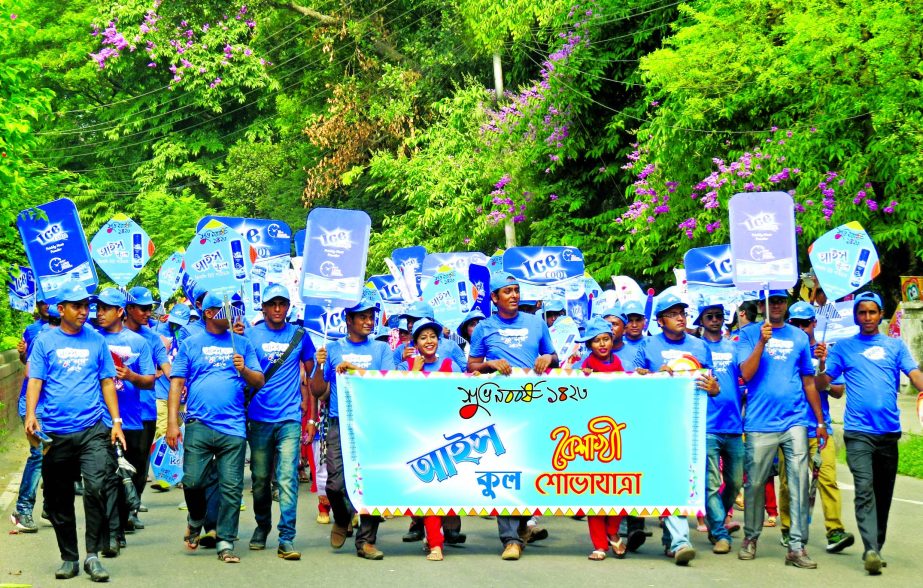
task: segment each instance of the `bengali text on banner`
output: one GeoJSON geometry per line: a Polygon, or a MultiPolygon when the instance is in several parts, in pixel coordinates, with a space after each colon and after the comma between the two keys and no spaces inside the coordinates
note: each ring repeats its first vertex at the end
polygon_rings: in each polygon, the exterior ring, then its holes
{"type": "Polygon", "coordinates": [[[350,498],[360,512],[386,515],[467,514],[521,514],[568,515],[580,510],[588,514],[700,514],[704,511],[706,396],[695,387],[694,373],[670,375],[596,374],[557,370],[541,376],[517,368],[511,376],[474,376],[448,373],[350,372],[338,376],[340,428],[346,482],[350,498]]]}

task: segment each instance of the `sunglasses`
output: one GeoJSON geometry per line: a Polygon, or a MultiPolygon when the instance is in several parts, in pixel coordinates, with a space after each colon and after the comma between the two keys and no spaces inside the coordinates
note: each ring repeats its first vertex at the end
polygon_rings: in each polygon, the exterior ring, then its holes
{"type": "Polygon", "coordinates": [[[723,313],[707,313],[702,315],[703,320],[722,320],[725,318],[725,314],[723,313]]]}
{"type": "Polygon", "coordinates": [[[790,324],[799,328],[805,328],[809,326],[813,323],[813,320],[805,319],[790,319],[789,322],[790,324]]]}

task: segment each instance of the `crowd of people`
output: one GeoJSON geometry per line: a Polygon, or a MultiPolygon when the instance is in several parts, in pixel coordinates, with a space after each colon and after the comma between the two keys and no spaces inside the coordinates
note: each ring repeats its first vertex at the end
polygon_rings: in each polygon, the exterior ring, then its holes
{"type": "MultiPolygon", "coordinates": [[[[76,282],[58,290],[54,304],[37,303],[38,319],[25,330],[18,352],[27,370],[19,410],[32,449],[25,465],[13,520],[20,532],[35,532],[34,510],[40,479],[44,479],[42,515],[53,525],[62,561],[54,576],[62,580],[80,574],[75,495],[82,494],[85,517],[84,570],[94,582],[110,579],[100,557],[118,557],[128,535],[143,528],[140,498],[149,482],[149,449],[158,435],[183,455],[182,489],[188,514],[183,539],[188,549],[215,548],[220,562],[235,563],[248,448],[255,527],[247,547],[264,550],[272,529],[272,502],[278,500],[277,555],[286,561],[302,558],[295,544],[299,477],[306,461],[318,500],[318,523],[330,523],[330,548],[341,549],[352,535],[358,557],[378,561],[385,556],[376,543],[380,517],[355,514],[345,485],[336,375],[356,369],[510,374],[514,367],[542,372],[555,367],[575,367],[591,373],[629,371],[641,375],[678,369],[676,359],[693,357],[699,368],[696,385],[707,394],[705,517],[696,521],[719,555],[730,553],[741,526],[733,520],[733,508],[743,509],[744,523],[737,558],[753,561],[764,526],[775,525],[772,475],[780,475],[779,507],[786,566],[817,568],[807,549],[813,476],[822,502],[828,552],[841,552],[856,541],[842,523],[828,398],[845,398],[844,440],[855,487],[855,511],[864,570],[879,575],[897,466],[899,373],[905,373],[916,390],[923,390],[923,376],[903,342],[879,334],[884,309],[878,295],[868,291],[855,296],[853,315],[860,333],[831,346],[815,338],[816,308],[809,302],[790,303],[786,290],[769,291],[765,301],[745,301],[731,318],[718,300],[703,300],[691,314],[685,301],[668,292],[654,299],[652,318],[660,328],[650,335],[643,301],[630,301],[595,313],[582,328],[582,349],[574,357],[557,357],[549,328],[567,312],[559,301],[524,301],[516,277],[499,271],[490,279],[491,316],[472,310],[453,334],[436,320],[432,306],[420,301],[406,306],[393,324],[400,342],[383,326],[378,307],[364,301],[346,310],[346,336],[317,348],[291,314],[290,292],[278,283],[264,289],[260,319],[245,326],[243,305],[198,288],[160,322],[150,319],[156,303],[146,287],[90,293],[76,282]],[[133,471],[127,484],[118,473],[125,460],[133,471]]],[[[634,552],[646,541],[644,518],[589,515],[590,561],[634,552]]],[[[428,561],[443,561],[445,544],[465,543],[460,517],[413,517],[403,541],[425,541],[428,561]]],[[[548,537],[537,518],[497,516],[503,560],[519,560],[525,545],[548,537]]],[[[696,558],[687,517],[668,516],[661,518],[663,553],[681,566],[696,558]]]]}

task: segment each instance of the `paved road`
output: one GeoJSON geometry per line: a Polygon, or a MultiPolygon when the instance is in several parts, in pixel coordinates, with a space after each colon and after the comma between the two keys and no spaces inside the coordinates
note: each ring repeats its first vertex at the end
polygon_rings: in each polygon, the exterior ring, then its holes
{"type": "MultiPolygon", "coordinates": [[[[536,586],[577,585],[587,582],[617,582],[626,586],[767,586],[787,582],[821,582],[825,585],[861,584],[920,585],[919,532],[923,518],[923,481],[902,477],[898,482],[888,543],[884,553],[889,565],[882,578],[868,578],[861,569],[859,545],[839,555],[824,554],[820,504],[817,508],[809,550],[819,564],[818,570],[799,570],[783,565],[784,550],[778,543],[779,529],[767,529],[761,541],[757,560],[741,563],[734,555],[714,556],[704,535],[693,531],[693,542],[700,556],[687,568],[678,568],[660,554],[658,529],[641,551],[624,560],[586,561],[590,548],[585,523],[566,518],[544,519],[551,536],[548,540],[528,548],[520,562],[502,562],[498,556],[500,549],[495,522],[478,518],[463,519],[469,542],[461,548],[447,548],[446,561],[439,563],[426,562],[420,544],[401,544],[407,519],[391,519],[382,525],[378,546],[386,552],[384,561],[372,562],[358,559],[348,545],[336,553],[328,547],[329,527],[314,523],[316,499],[301,487],[297,545],[306,555],[300,563],[278,560],[273,549],[262,552],[246,552],[246,543],[241,543],[243,562],[238,565],[220,564],[212,551],[187,552],[181,542],[185,513],[176,508],[183,495],[177,490],[162,494],[147,491],[143,499],[151,511],[142,517],[148,528],[128,537],[129,545],[119,558],[105,562],[116,584],[165,585],[173,587],[215,585],[279,586],[294,580],[307,584],[337,582],[347,585],[403,586],[450,581],[483,586],[528,582],[536,586]]],[[[37,534],[0,536],[0,584],[57,585],[52,574],[59,563],[53,530],[44,525],[37,534]]],[[[6,488],[17,481],[25,448],[25,442],[13,437],[0,455],[0,512],[6,521],[12,508],[6,488]]],[[[844,520],[849,530],[855,531],[852,504],[851,479],[847,468],[841,466],[839,470],[845,505],[844,520]]],[[[253,529],[252,512],[249,508],[241,514],[241,535],[246,541],[253,529]]],[[[82,574],[70,584],[83,585],[89,579],[82,574]]]]}

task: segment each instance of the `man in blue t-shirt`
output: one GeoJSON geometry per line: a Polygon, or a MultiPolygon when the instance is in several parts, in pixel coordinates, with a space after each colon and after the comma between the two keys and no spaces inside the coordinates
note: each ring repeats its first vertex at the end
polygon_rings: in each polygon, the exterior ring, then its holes
{"type": "MultiPolygon", "coordinates": [[[[702,341],[686,334],[686,320],[685,309],[688,305],[675,295],[670,293],[664,293],[655,300],[653,312],[662,331],[658,335],[647,337],[641,342],[634,364],[636,373],[644,375],[654,372],[663,371],[673,373],[675,367],[683,363],[689,355],[698,362],[702,369],[710,370],[713,364],[710,350],[702,341]]],[[[666,555],[673,558],[676,565],[686,565],[697,555],[689,540],[689,525],[686,517],[672,515],[663,518],[664,530],[662,541],[666,555]]],[[[716,378],[709,374],[698,374],[697,379],[697,388],[706,391],[710,397],[719,394],[719,385],[716,378]]],[[[690,369],[686,367],[678,369],[690,369]]]]}
{"type": "MultiPolygon", "coordinates": [[[[141,391],[153,389],[155,371],[150,348],[144,338],[123,326],[124,307],[127,295],[114,288],[106,288],[97,296],[97,325],[115,361],[116,376],[114,382],[119,402],[120,414],[123,420],[122,426],[127,443],[124,448],[124,456],[136,471],[131,478],[139,497],[147,480],[142,476],[151,445],[144,445],[141,391]]],[[[110,528],[117,540],[111,541],[107,556],[117,555],[125,540],[125,533],[144,528],[137,516],[137,512],[129,510],[123,484],[118,484],[110,490],[117,493],[117,512],[110,513],[110,528]]]]}
{"type": "Polygon", "coordinates": [[[636,348],[644,340],[647,324],[644,302],[639,300],[627,300],[621,307],[622,312],[625,316],[627,321],[624,330],[624,340],[626,345],[630,348],[636,348]]]}
{"type": "MultiPolygon", "coordinates": [[[[837,452],[829,408],[829,397],[842,398],[845,388],[841,377],[825,389],[817,387],[820,396],[823,415],[829,437],[827,442],[820,449],[814,431],[817,425],[812,411],[809,406],[806,416],[808,420],[809,461],[817,474],[816,490],[820,495],[823,508],[824,520],[827,540],[826,551],[830,553],[838,553],[854,543],[854,535],[845,531],[841,516],[842,509],[840,492],[837,484],[836,467],[836,456],[837,452]]],[[[801,329],[808,336],[814,365],[820,371],[824,371],[826,364],[818,358],[826,357],[827,344],[815,340],[816,315],[814,307],[806,302],[800,301],[790,306],[788,323],[801,329]]],[[[782,462],[780,462],[780,480],[778,503],[781,521],[782,542],[786,547],[790,534],[790,516],[787,479],[782,462]]]]}
{"type": "MultiPolygon", "coordinates": [[[[160,418],[161,414],[155,399],[157,382],[170,379],[170,364],[162,338],[147,325],[154,307],[154,301],[150,290],[142,286],[136,286],[129,290],[126,297],[124,324],[125,328],[143,337],[150,347],[152,359],[155,369],[155,389],[141,391],[141,414],[143,435],[140,446],[150,448],[156,437],[163,435],[166,429],[166,400],[164,399],[162,411],[162,424],[160,418]],[[163,425],[157,430],[158,423],[163,425]]],[[[141,474],[141,478],[146,480],[149,467],[149,460],[145,460],[141,474]]],[[[153,488],[166,491],[170,486],[162,486],[155,483],[153,488]]]]}
{"type": "Polygon", "coordinates": [[[59,579],[71,578],[79,573],[73,481],[81,475],[84,481],[83,503],[86,528],[85,538],[87,554],[83,569],[96,581],[108,581],[109,575],[100,562],[99,553],[109,547],[107,488],[115,483],[115,458],[108,445],[117,441],[125,445],[116,391],[112,380],[116,373],[111,355],[102,337],[94,331],[84,327],[89,311],[90,296],[81,284],[70,280],[55,293],[62,322],[59,328],[46,331],[36,339],[29,357],[29,380],[26,398],[25,432],[33,437],[39,430],[51,438],[51,447],[44,456],[42,466],[45,508],[54,527],[62,562],[55,575],[59,579]],[[36,408],[41,398],[43,405],[42,423],[37,421],[36,408]],[[103,414],[108,411],[113,424],[110,430],[103,422],[103,414]]]}
{"type": "Polygon", "coordinates": [[[264,383],[264,377],[254,348],[248,339],[231,333],[229,318],[244,315],[243,303],[225,304],[219,296],[208,292],[202,302],[206,330],[183,341],[172,366],[166,441],[175,450],[180,442],[184,443],[183,485],[188,513],[188,526],[184,541],[190,549],[196,549],[206,516],[207,502],[205,485],[212,460],[217,471],[219,494],[217,539],[218,559],[226,563],[238,563],[240,559],[233,549],[237,537],[243,488],[243,475],[246,446],[246,419],[243,390],[247,386],[258,390],[264,383]],[[187,390],[185,433],[181,433],[179,426],[179,405],[184,386],[187,390]]]}
{"type": "MultiPolygon", "coordinates": [[[[16,509],[10,517],[19,532],[24,533],[34,533],[38,531],[38,527],[34,521],[32,515],[41,478],[42,449],[41,443],[31,439],[30,452],[23,468],[16,504],[16,509]]],[[[27,365],[27,359],[34,340],[44,326],[48,324],[49,316],[49,306],[44,300],[37,300],[36,307],[39,317],[24,330],[21,340],[17,344],[17,348],[20,362],[27,365]]],[[[25,399],[28,380],[28,366],[21,387],[18,408],[20,418],[24,423],[25,413],[25,399]]],[[[36,411],[40,421],[41,412],[40,408],[36,411]]]]}
{"type": "Polygon", "coordinates": [[[251,454],[250,467],[252,480],[254,511],[257,526],[248,545],[253,550],[264,550],[267,537],[271,529],[272,493],[271,484],[274,472],[279,489],[279,543],[277,553],[281,559],[298,560],[302,555],[294,549],[297,503],[298,478],[297,469],[299,464],[302,414],[315,414],[312,405],[314,400],[306,386],[302,385],[302,374],[309,376],[313,370],[315,347],[303,330],[285,321],[291,303],[288,290],[280,284],[271,284],[263,291],[262,308],[264,321],[246,332],[247,337],[255,348],[264,374],[269,376],[264,385],[250,400],[248,407],[248,439],[251,454]]]}
{"type": "Polygon", "coordinates": [[[807,507],[809,487],[807,425],[808,404],[816,416],[818,442],[823,443],[828,437],[814,380],[814,371],[808,337],[799,329],[784,322],[787,309],[787,293],[783,290],[770,290],[768,294],[767,319],[758,329],[755,324],[740,331],[737,360],[742,378],[747,386],[747,401],[744,424],[746,481],[745,486],[745,537],[737,558],[743,560],[755,559],[757,541],[762,530],[765,499],[765,484],[770,474],[775,455],[782,448],[789,486],[790,510],[792,517],[789,546],[784,564],[812,570],[818,566],[808,555],[805,549],[808,537],[807,507]]]}
{"type": "Polygon", "coordinates": [[[817,378],[819,387],[824,387],[842,374],[846,387],[846,402],[844,422],[844,438],[848,465],[853,476],[855,488],[855,516],[864,548],[864,569],[871,575],[878,575],[884,565],[880,553],[885,542],[888,518],[898,466],[898,441],[901,435],[900,415],[897,403],[901,373],[907,375],[916,390],[923,391],[923,375],[903,341],[882,336],[878,329],[883,316],[882,300],[873,292],[864,292],[856,297],[853,309],[854,320],[861,330],[858,334],[837,343],[829,352],[817,378]]]}
{"type": "MultiPolygon", "coordinates": [[[[328,476],[326,490],[333,515],[330,543],[337,550],[345,544],[348,526],[354,510],[347,495],[343,467],[337,388],[337,375],[350,370],[394,370],[395,366],[391,349],[386,343],[370,338],[375,326],[376,305],[364,297],[359,303],[346,311],[347,336],[330,343],[329,348],[321,347],[316,352],[317,367],[311,381],[311,393],[319,400],[328,400],[328,425],[326,435],[326,463],[328,476]]],[[[385,555],[376,547],[377,533],[381,517],[362,514],[355,542],[358,557],[380,561],[385,555]]]]}
{"type": "Polygon", "coordinates": [[[731,552],[731,531],[739,529],[739,523],[731,523],[727,518],[742,484],[744,459],[743,426],[739,372],[736,360],[736,345],[732,340],[723,336],[725,314],[723,306],[715,301],[705,301],[699,308],[696,323],[704,329],[702,339],[712,355],[713,372],[718,381],[721,393],[708,399],[706,432],[707,480],[706,515],[710,539],[714,542],[713,553],[724,554],[731,552]]]}
{"type": "MultiPolygon", "coordinates": [[[[469,372],[498,372],[504,375],[510,375],[513,367],[533,370],[540,375],[558,363],[548,326],[543,319],[519,310],[520,292],[519,282],[509,272],[496,272],[490,280],[491,300],[497,308],[497,312],[479,323],[473,333],[467,367],[469,372]]],[[[536,527],[528,527],[530,517],[497,516],[500,537],[504,550],[501,557],[505,560],[519,560],[524,543],[547,538],[547,530],[536,527]]]]}

